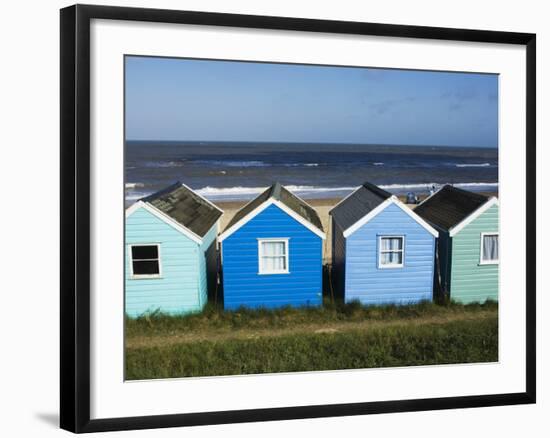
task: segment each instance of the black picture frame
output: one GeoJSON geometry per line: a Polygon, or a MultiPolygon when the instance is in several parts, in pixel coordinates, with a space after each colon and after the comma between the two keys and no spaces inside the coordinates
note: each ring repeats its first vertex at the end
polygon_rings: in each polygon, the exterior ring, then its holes
{"type": "Polygon", "coordinates": [[[536,403],[536,316],[535,312],[536,278],[536,149],[536,34],[461,29],[293,18],[102,6],[74,5],[60,11],[60,72],[61,108],[60,112],[61,148],[61,219],[60,362],[60,427],[76,433],[278,420],[476,407],[536,403]],[[92,19],[122,20],[300,31],[379,36],[513,44],[526,46],[526,157],[527,161],[526,222],[526,392],[515,393],[358,403],[210,412],[118,418],[90,419],[90,144],[90,23],[92,19]]]}

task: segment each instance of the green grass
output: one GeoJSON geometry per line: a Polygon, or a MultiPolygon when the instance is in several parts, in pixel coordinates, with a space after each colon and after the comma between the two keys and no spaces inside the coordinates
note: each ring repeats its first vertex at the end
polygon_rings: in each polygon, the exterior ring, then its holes
{"type": "Polygon", "coordinates": [[[291,328],[298,325],[307,324],[326,324],[340,322],[381,321],[390,321],[398,319],[415,319],[432,316],[445,317],[450,317],[497,311],[499,304],[490,300],[482,304],[472,304],[464,305],[453,302],[449,302],[442,305],[428,302],[413,305],[363,306],[359,302],[331,304],[327,302],[321,307],[297,308],[289,306],[277,309],[254,309],[242,308],[232,311],[225,311],[212,305],[207,305],[203,312],[181,316],[173,316],[157,313],[142,316],[136,319],[126,317],[125,333],[127,337],[168,335],[183,331],[223,330],[269,328],[291,328]]]}
{"type": "Polygon", "coordinates": [[[498,324],[496,315],[489,318],[471,321],[455,321],[443,324],[433,324],[377,328],[366,331],[353,330],[340,333],[304,334],[242,340],[242,339],[188,343],[143,348],[129,349],[126,355],[126,378],[130,380],[194,376],[208,376],[326,370],[480,362],[490,362],[498,360],[498,324]]]}
{"type": "Polygon", "coordinates": [[[407,306],[366,307],[357,303],[332,305],[328,304],[321,308],[285,308],[274,310],[260,309],[256,310],[244,309],[226,312],[211,306],[198,314],[177,317],[157,314],[126,320],[126,378],[130,380],[179,377],[267,373],[460,363],[498,361],[498,303],[488,302],[483,304],[462,305],[455,303],[440,305],[429,303],[407,306]]]}

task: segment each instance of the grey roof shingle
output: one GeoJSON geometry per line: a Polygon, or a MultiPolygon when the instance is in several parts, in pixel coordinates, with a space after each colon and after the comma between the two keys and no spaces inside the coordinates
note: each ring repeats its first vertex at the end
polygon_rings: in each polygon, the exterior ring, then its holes
{"type": "Polygon", "coordinates": [[[490,199],[486,196],[471,192],[454,187],[450,185],[445,185],[444,187],[415,208],[414,212],[425,220],[445,230],[449,230],[461,222],[490,199]]]}
{"type": "Polygon", "coordinates": [[[330,214],[342,229],[345,231],[379,205],[392,196],[392,194],[368,182],[366,182],[330,211],[330,214]]]}
{"type": "Polygon", "coordinates": [[[176,221],[197,235],[202,238],[216,222],[221,216],[223,212],[212,204],[181,183],[178,182],[160,191],[141,199],[142,201],[150,204],[176,221]]]}
{"type": "Polygon", "coordinates": [[[224,231],[227,230],[265,202],[272,198],[279,201],[309,222],[321,231],[323,231],[323,227],[319,216],[315,209],[289,191],[279,183],[275,183],[246,205],[237,212],[227,225],[224,231]]]}

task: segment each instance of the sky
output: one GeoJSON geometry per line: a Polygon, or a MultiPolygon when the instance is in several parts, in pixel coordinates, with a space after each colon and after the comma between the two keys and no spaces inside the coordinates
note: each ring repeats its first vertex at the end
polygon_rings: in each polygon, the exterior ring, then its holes
{"type": "Polygon", "coordinates": [[[493,74],[460,73],[329,66],[315,66],[266,63],[126,56],[125,72],[126,140],[223,141],[382,144],[483,147],[498,147],[498,76],[493,74]]]}

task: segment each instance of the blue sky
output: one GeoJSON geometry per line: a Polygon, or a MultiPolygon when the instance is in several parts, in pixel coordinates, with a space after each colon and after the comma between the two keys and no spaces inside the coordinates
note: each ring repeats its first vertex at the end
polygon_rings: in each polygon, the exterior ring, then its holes
{"type": "Polygon", "coordinates": [[[316,142],[498,147],[498,75],[296,65],[223,61],[189,60],[172,58],[126,57],[126,139],[131,140],[183,140],[294,142],[316,142]]]}

